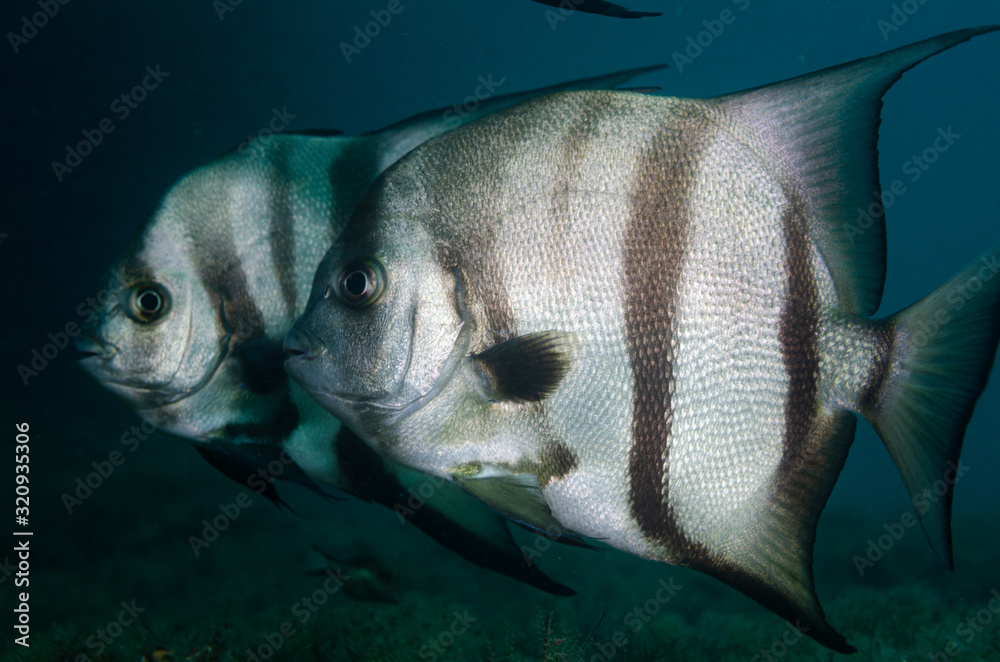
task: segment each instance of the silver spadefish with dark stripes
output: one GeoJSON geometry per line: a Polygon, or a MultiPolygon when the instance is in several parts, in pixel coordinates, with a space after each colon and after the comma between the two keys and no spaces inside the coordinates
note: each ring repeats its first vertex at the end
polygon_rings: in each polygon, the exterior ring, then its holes
{"type": "MultiPolygon", "coordinates": [[[[859,413],[878,429],[912,493],[929,486],[958,454],[966,422],[987,375],[999,333],[996,285],[961,314],[946,302],[949,285],[887,320],[874,320],[885,276],[885,233],[881,218],[859,235],[849,231],[857,209],[878,187],[876,145],[881,95],[914,63],[984,31],[971,29],[775,85],[709,100],[686,100],[610,92],[565,93],[531,101],[430,141],[404,158],[376,183],[318,269],[307,311],[286,340],[291,375],[376,449],[395,461],[451,479],[507,516],[552,534],[588,536],[644,557],[688,566],[719,578],[794,622],[831,649],[850,651],[845,639],[828,625],[813,589],[812,551],[817,521],[845,460],[859,413]],[[362,302],[340,290],[345,275],[376,261],[386,273],[362,302]],[[916,329],[946,308],[949,320],[932,338],[917,339],[916,329]]],[[[947,503],[919,515],[935,551],[950,564],[947,503]]]]}

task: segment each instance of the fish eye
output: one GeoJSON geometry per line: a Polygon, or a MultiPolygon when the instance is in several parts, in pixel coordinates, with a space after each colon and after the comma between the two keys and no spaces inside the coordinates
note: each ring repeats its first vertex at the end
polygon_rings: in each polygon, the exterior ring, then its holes
{"type": "Polygon", "coordinates": [[[140,283],[133,287],[129,296],[128,309],[131,317],[138,322],[148,324],[157,321],[167,312],[168,304],[168,297],[164,288],[154,283],[140,283]]]}
{"type": "Polygon", "coordinates": [[[337,283],[337,294],[346,305],[353,307],[363,307],[376,302],[380,297],[384,289],[386,279],[382,265],[375,259],[353,260],[340,273],[337,283]]]}

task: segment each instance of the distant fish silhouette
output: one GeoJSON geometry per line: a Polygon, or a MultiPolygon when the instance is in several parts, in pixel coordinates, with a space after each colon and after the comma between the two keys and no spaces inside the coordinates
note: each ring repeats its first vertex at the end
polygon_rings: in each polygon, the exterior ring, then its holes
{"type": "Polygon", "coordinates": [[[537,3],[568,10],[572,10],[618,18],[626,18],[630,19],[660,16],[661,12],[641,12],[633,11],[604,0],[532,0],[537,3]]]}
{"type": "Polygon", "coordinates": [[[311,544],[309,557],[307,555],[305,573],[312,575],[321,575],[335,569],[343,575],[345,580],[343,586],[346,594],[351,598],[358,601],[394,603],[398,602],[395,574],[382,560],[372,554],[363,552],[352,555],[346,558],[339,558],[311,544]]]}

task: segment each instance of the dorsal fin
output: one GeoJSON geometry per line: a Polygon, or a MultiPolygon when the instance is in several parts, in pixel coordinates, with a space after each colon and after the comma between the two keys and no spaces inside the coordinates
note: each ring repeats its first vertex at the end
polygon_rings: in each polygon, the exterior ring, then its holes
{"type": "Polygon", "coordinates": [[[841,306],[848,312],[869,316],[877,310],[884,288],[886,255],[884,214],[880,201],[873,192],[881,191],[878,174],[877,142],[883,94],[910,68],[929,57],[980,34],[998,30],[1000,26],[987,26],[948,33],[876,56],[865,58],[779,83],[720,97],[710,100],[739,125],[754,127],[754,136],[738,135],[781,177],[782,183],[792,200],[805,206],[800,212],[833,277],[841,306]]]}
{"type": "Polygon", "coordinates": [[[570,11],[577,11],[609,17],[631,19],[662,16],[661,12],[634,11],[605,0],[574,0],[570,3],[563,0],[532,0],[538,3],[570,11]]]}

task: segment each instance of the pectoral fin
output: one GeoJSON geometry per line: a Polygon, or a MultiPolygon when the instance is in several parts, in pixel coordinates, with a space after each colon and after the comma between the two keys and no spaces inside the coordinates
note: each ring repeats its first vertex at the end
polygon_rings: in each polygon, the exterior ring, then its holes
{"type": "Polygon", "coordinates": [[[544,331],[516,337],[493,346],[472,357],[480,370],[487,397],[495,401],[538,402],[554,392],[565,376],[571,364],[571,334],[555,331],[544,331]]]}

